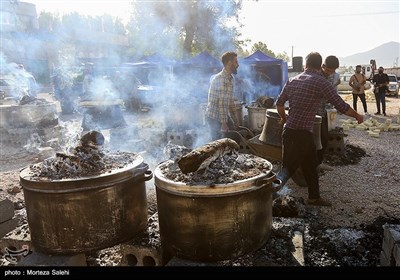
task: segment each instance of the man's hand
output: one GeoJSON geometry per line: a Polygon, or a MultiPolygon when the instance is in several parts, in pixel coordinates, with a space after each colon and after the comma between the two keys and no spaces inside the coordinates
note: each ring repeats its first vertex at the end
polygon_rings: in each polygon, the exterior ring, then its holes
{"type": "Polygon", "coordinates": [[[360,124],[364,121],[364,117],[362,115],[358,114],[357,113],[356,117],[355,117],[358,122],[358,124],[360,124]]]}
{"type": "Polygon", "coordinates": [[[286,119],[282,119],[282,117],[278,122],[278,124],[282,126],[286,123],[286,119]]]}

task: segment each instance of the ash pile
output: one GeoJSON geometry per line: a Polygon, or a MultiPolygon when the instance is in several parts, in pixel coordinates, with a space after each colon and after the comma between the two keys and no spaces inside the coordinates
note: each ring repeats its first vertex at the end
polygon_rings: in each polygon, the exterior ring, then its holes
{"type": "Polygon", "coordinates": [[[218,184],[226,184],[250,178],[270,170],[268,162],[261,158],[250,154],[242,154],[234,150],[226,149],[228,150],[221,150],[221,152],[203,162],[201,167],[193,172],[183,173],[179,166],[178,161],[171,161],[160,169],[165,176],[165,177],[173,181],[185,183],[189,185],[194,185],[203,184],[207,185],[218,184]]]}
{"type": "Polygon", "coordinates": [[[31,174],[31,178],[46,178],[51,180],[55,180],[76,178],[99,175],[100,174],[110,172],[114,170],[122,168],[133,162],[137,158],[136,154],[125,152],[119,152],[109,153],[102,148],[105,138],[100,132],[94,131],[89,131],[81,137],[78,145],[69,153],[56,153],[55,157],[49,158],[40,163],[36,164],[30,166],[31,174]]]}

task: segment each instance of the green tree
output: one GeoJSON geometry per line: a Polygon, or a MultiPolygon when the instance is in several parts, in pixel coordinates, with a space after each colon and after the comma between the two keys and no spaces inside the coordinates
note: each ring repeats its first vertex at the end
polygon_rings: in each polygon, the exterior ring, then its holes
{"type": "Polygon", "coordinates": [[[41,12],[38,18],[39,28],[39,29],[49,31],[51,31],[59,29],[61,22],[60,18],[57,14],[53,14],[48,12],[41,12]]]}
{"type": "Polygon", "coordinates": [[[256,52],[255,51],[259,50],[271,57],[284,60],[285,61],[289,62],[290,60],[290,59],[288,55],[284,50],[284,52],[275,54],[272,50],[268,49],[268,45],[262,42],[258,42],[254,44],[251,49],[252,53],[256,52]]]}
{"type": "Polygon", "coordinates": [[[89,20],[85,19],[85,17],[75,12],[72,13],[68,14],[62,16],[62,28],[66,31],[71,34],[74,34],[79,31],[85,31],[90,29],[89,20]]]}
{"type": "Polygon", "coordinates": [[[237,39],[240,34],[237,28],[227,23],[231,20],[238,20],[238,12],[241,8],[242,0],[210,1],[199,1],[191,0],[189,1],[141,1],[133,2],[133,12],[128,27],[131,42],[135,45],[139,52],[146,53],[160,52],[164,54],[179,56],[179,55],[186,56],[203,50],[207,50],[214,54],[219,54],[228,49],[234,49],[238,43],[237,39]]]}
{"type": "Polygon", "coordinates": [[[287,53],[285,51],[281,53],[278,53],[276,56],[276,58],[281,59],[287,62],[290,62],[290,59],[287,53]]]}
{"type": "Polygon", "coordinates": [[[251,50],[253,53],[258,50],[259,50],[271,57],[276,57],[275,53],[271,50],[269,50],[266,44],[262,42],[259,41],[252,46],[251,50]]]}
{"type": "Polygon", "coordinates": [[[116,34],[124,35],[126,34],[126,30],[125,26],[122,21],[122,19],[118,18],[118,17],[114,19],[114,29],[116,34]]]}

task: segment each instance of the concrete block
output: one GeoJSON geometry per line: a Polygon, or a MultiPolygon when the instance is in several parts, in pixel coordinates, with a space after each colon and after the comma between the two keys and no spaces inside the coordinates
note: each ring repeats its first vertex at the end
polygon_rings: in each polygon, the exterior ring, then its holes
{"type": "Polygon", "coordinates": [[[380,266],[390,266],[390,258],[388,259],[383,251],[381,251],[380,256],[380,266]]]}
{"type": "Polygon", "coordinates": [[[18,262],[17,266],[87,266],[86,258],[85,254],[71,255],[65,255],[61,256],[57,255],[49,255],[37,252],[32,252],[32,253],[23,258],[18,262]]]}
{"type": "Polygon", "coordinates": [[[304,258],[303,243],[303,235],[300,231],[296,231],[295,230],[294,235],[292,238],[292,242],[294,246],[295,250],[292,253],[293,256],[297,261],[300,266],[304,266],[305,264],[304,258]]]}
{"type": "Polygon", "coordinates": [[[167,134],[167,141],[171,141],[171,143],[173,143],[177,145],[184,145],[184,141],[185,135],[183,132],[173,131],[168,131],[167,134]]]}
{"type": "Polygon", "coordinates": [[[121,244],[121,251],[122,255],[121,266],[162,266],[163,262],[162,253],[160,249],[142,246],[141,245],[121,244]]]}
{"type": "Polygon", "coordinates": [[[393,245],[392,247],[389,246],[389,242],[387,242],[383,241],[382,246],[382,250],[381,252],[386,255],[384,256],[389,260],[391,258],[393,249],[393,245]]]}
{"type": "Polygon", "coordinates": [[[329,131],[327,147],[327,151],[330,153],[335,154],[344,154],[345,150],[344,139],[344,135],[343,131],[337,131],[331,130],[333,131],[329,131]]]}
{"type": "Polygon", "coordinates": [[[121,266],[162,266],[166,264],[170,258],[164,253],[161,246],[161,242],[159,232],[158,216],[158,212],[157,212],[148,218],[148,225],[146,230],[128,242],[121,244],[120,249],[122,256],[121,262],[121,266]]]}
{"type": "Polygon", "coordinates": [[[395,244],[400,244],[400,225],[385,224],[383,227],[384,231],[383,236],[383,241],[382,248],[385,252],[387,256],[391,256],[392,254],[393,248],[395,244]]]}
{"type": "Polygon", "coordinates": [[[5,249],[8,248],[19,250],[25,246],[28,246],[31,250],[31,242],[29,230],[27,223],[18,227],[11,231],[7,234],[1,239],[0,240],[0,247],[1,253],[5,254],[5,249]]]}
{"type": "Polygon", "coordinates": [[[395,263],[396,266],[400,266],[400,244],[396,244],[394,247],[393,252],[393,256],[395,263]]]}
{"type": "Polygon", "coordinates": [[[14,214],[14,205],[12,201],[8,199],[7,199],[0,201],[0,223],[2,223],[13,218],[14,214]]]}
{"type": "Polygon", "coordinates": [[[9,220],[4,222],[0,224],[0,238],[2,238],[8,233],[15,229],[18,225],[18,220],[16,219],[11,219],[9,220]]]}

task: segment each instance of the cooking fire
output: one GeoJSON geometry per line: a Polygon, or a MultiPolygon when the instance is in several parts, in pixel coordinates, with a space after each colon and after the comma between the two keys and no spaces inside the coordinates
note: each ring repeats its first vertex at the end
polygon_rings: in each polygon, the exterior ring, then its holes
{"type": "Polygon", "coordinates": [[[78,145],[74,148],[70,154],[62,153],[56,153],[55,157],[49,158],[40,163],[36,164],[30,166],[31,174],[32,178],[43,178],[55,180],[75,178],[98,175],[102,173],[106,173],[118,169],[122,168],[133,162],[137,157],[137,155],[133,153],[123,152],[117,152],[109,153],[101,147],[104,143],[104,137],[100,132],[94,131],[90,131],[82,136],[78,145]]]}
{"type": "Polygon", "coordinates": [[[262,158],[249,154],[242,154],[238,152],[238,146],[236,142],[228,138],[225,138],[211,142],[188,153],[173,161],[169,161],[168,164],[162,166],[161,170],[166,178],[174,181],[181,182],[191,185],[204,184],[208,185],[219,184],[225,184],[254,177],[263,173],[268,174],[271,170],[269,162],[262,158]]]}

